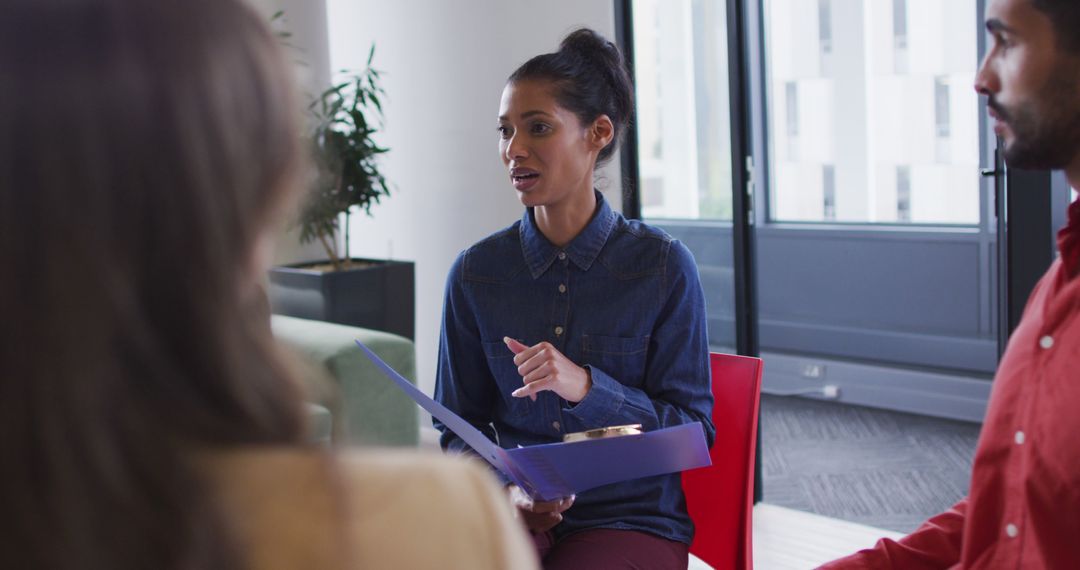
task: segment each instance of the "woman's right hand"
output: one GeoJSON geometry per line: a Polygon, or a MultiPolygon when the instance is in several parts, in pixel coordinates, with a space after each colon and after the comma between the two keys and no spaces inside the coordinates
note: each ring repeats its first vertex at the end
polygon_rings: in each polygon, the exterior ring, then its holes
{"type": "Polygon", "coordinates": [[[516,485],[509,485],[508,489],[511,502],[529,530],[537,533],[546,532],[561,522],[563,518],[562,513],[571,507],[574,502],[575,496],[567,497],[559,500],[543,502],[533,500],[516,485]]]}

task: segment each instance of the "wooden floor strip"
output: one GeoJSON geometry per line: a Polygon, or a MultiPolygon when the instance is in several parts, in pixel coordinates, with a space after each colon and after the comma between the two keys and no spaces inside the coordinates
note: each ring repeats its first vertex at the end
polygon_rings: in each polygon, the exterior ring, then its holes
{"type": "Polygon", "coordinates": [[[754,566],[756,570],[807,570],[829,561],[871,546],[882,537],[897,538],[903,536],[898,533],[769,504],[762,503],[754,506],[753,538],[754,566]]]}

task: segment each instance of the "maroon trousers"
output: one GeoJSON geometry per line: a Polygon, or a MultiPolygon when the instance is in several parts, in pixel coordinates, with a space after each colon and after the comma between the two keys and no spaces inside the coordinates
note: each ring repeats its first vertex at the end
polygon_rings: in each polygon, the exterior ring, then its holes
{"type": "Polygon", "coordinates": [[[688,565],[688,545],[639,531],[607,529],[597,529],[572,534],[556,542],[552,532],[531,534],[545,570],[573,570],[578,569],[603,570],[685,570],[688,565]]]}

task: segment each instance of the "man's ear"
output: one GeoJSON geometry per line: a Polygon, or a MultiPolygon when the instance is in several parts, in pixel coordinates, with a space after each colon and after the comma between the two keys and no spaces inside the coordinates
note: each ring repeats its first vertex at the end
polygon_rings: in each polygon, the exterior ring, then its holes
{"type": "Polygon", "coordinates": [[[614,126],[610,118],[606,115],[599,115],[593,122],[589,129],[588,134],[589,143],[598,151],[602,149],[612,142],[614,137],[615,131],[614,126]]]}

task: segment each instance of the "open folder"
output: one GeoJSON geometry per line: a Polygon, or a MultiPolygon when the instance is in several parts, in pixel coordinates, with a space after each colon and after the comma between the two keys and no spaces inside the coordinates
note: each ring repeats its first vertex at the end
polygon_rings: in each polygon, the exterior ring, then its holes
{"type": "Polygon", "coordinates": [[[711,461],[702,426],[699,421],[645,433],[567,443],[554,443],[507,449],[500,448],[472,425],[450,410],[427,396],[357,340],[357,344],[378,367],[416,402],[466,442],[472,449],[536,500],[547,501],[562,498],[602,485],[633,479],[676,472],[710,465],[711,461]]]}

